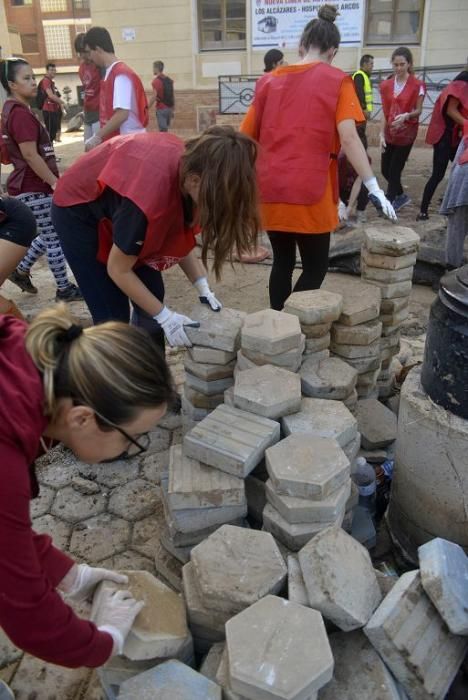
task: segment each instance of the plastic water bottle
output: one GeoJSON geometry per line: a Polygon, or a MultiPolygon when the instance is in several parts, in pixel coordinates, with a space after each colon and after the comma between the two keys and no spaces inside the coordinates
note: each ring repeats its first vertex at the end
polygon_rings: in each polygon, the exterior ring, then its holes
{"type": "Polygon", "coordinates": [[[375,514],[376,486],[376,477],[374,469],[366,460],[364,457],[359,457],[356,461],[356,468],[351,477],[358,488],[359,494],[359,505],[369,510],[371,514],[375,514]]]}

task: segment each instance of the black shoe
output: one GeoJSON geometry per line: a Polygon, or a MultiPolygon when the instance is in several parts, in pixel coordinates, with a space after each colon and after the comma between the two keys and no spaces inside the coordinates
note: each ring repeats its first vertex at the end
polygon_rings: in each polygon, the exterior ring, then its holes
{"type": "Polygon", "coordinates": [[[82,294],[77,286],[71,283],[70,283],[67,288],[57,290],[55,299],[58,303],[58,301],[71,302],[76,301],[83,300],[82,294]]]}
{"type": "Polygon", "coordinates": [[[31,283],[31,277],[30,273],[19,271],[17,269],[12,273],[10,274],[8,278],[10,282],[16,285],[24,292],[31,294],[38,294],[38,289],[31,283]]]}
{"type": "Polygon", "coordinates": [[[417,214],[416,221],[427,221],[429,218],[429,216],[427,212],[421,212],[417,214]]]}

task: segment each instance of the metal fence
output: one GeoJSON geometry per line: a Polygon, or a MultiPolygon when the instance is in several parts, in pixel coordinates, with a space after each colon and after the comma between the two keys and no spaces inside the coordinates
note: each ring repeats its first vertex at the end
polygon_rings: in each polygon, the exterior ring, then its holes
{"type": "MultiPolygon", "coordinates": [[[[219,113],[224,114],[245,114],[253,100],[256,82],[260,75],[236,75],[234,76],[219,76],[218,80],[219,102],[219,113]]],[[[464,65],[451,65],[447,66],[431,66],[423,68],[416,68],[414,72],[416,76],[426,82],[427,92],[420,121],[422,125],[429,122],[435,102],[441,90],[463,70],[464,65]]],[[[373,88],[374,106],[373,119],[380,119],[381,109],[381,102],[378,87],[381,81],[393,74],[391,70],[375,71],[371,77],[373,88]]]]}

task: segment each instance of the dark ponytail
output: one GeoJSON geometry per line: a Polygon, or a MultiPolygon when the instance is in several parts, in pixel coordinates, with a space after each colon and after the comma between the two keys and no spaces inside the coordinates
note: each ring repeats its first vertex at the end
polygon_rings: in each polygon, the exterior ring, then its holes
{"type": "Polygon", "coordinates": [[[29,65],[28,61],[21,58],[12,57],[4,59],[0,63],[0,82],[8,94],[11,95],[11,90],[9,82],[15,82],[18,70],[23,65],[29,65]]]}
{"type": "Polygon", "coordinates": [[[319,50],[323,54],[331,48],[338,49],[341,38],[340,33],[335,24],[336,18],[339,14],[336,6],[325,4],[318,9],[317,18],[310,21],[306,26],[303,32],[300,43],[304,48],[306,52],[312,47],[319,50]]]}

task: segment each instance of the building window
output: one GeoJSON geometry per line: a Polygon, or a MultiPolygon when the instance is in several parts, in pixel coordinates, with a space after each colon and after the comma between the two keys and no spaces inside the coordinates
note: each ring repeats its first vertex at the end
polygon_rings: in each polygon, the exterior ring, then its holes
{"type": "Polygon", "coordinates": [[[11,7],[12,6],[28,6],[32,5],[32,0],[10,0],[11,7]]]}
{"type": "Polygon", "coordinates": [[[44,13],[57,12],[66,12],[68,9],[68,5],[67,0],[40,0],[41,11],[44,13]]]}
{"type": "Polygon", "coordinates": [[[201,50],[228,49],[244,49],[246,45],[246,0],[198,0],[199,36],[201,50]]]}
{"type": "Polygon", "coordinates": [[[73,8],[76,10],[90,10],[90,0],[72,0],[73,2],[73,8]]]}
{"type": "Polygon", "coordinates": [[[44,33],[46,48],[47,59],[71,59],[73,56],[69,25],[57,25],[44,25],[44,33]]]}
{"type": "Polygon", "coordinates": [[[423,19],[424,5],[424,0],[369,0],[367,14],[367,27],[366,40],[367,44],[419,44],[423,19]]]}
{"type": "Polygon", "coordinates": [[[38,34],[21,34],[20,36],[21,40],[22,52],[24,54],[35,54],[39,53],[38,34]]]}

